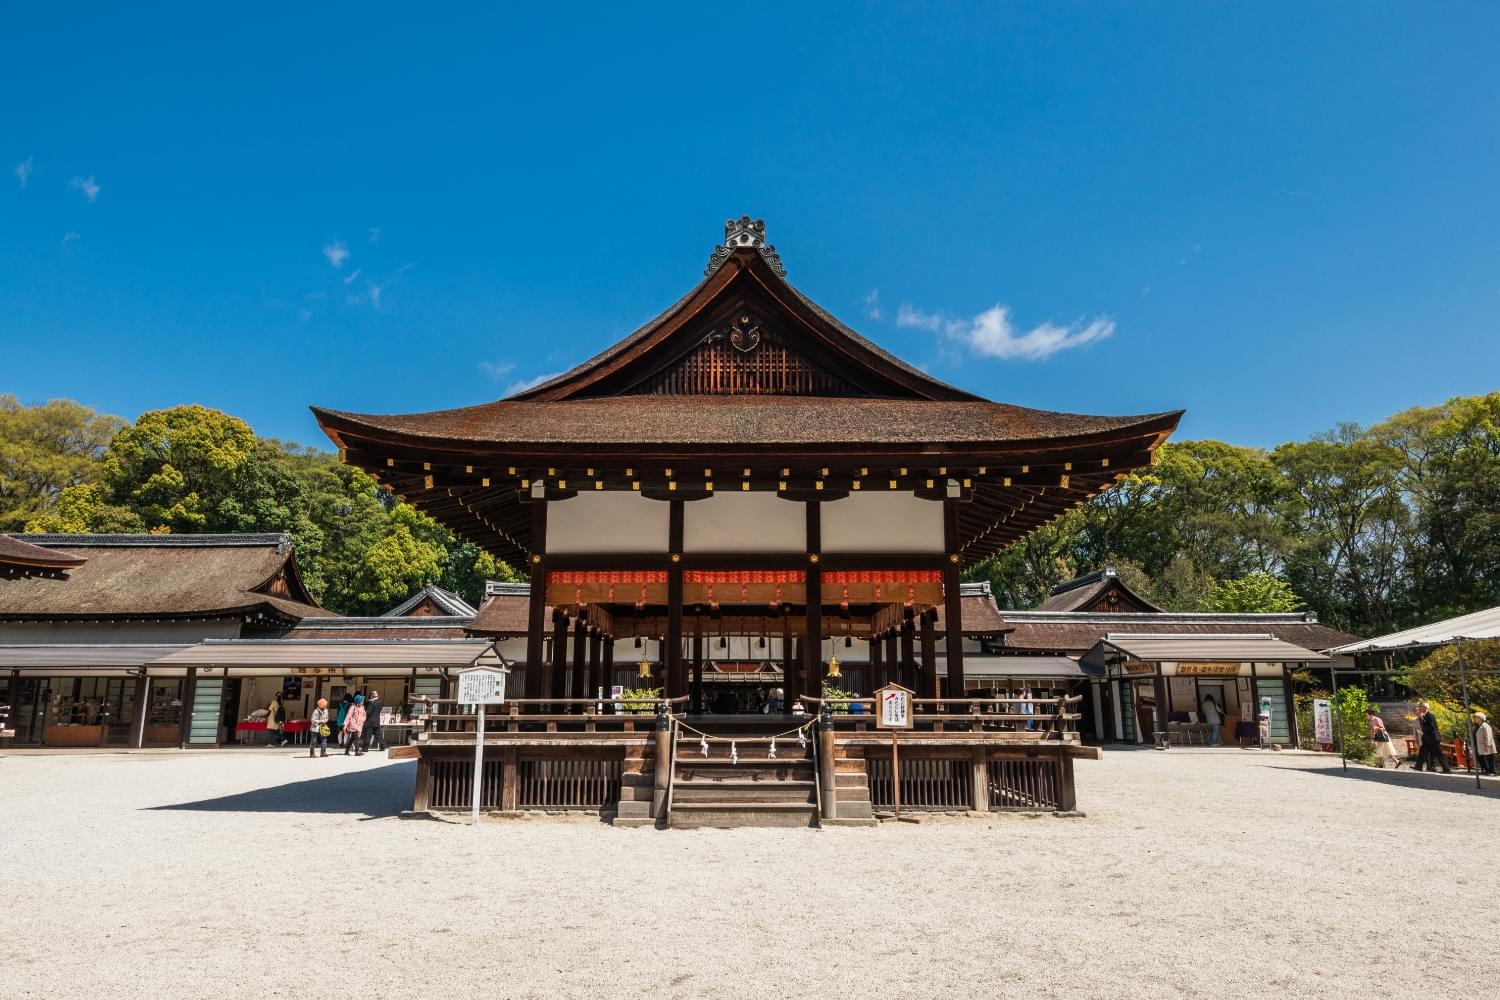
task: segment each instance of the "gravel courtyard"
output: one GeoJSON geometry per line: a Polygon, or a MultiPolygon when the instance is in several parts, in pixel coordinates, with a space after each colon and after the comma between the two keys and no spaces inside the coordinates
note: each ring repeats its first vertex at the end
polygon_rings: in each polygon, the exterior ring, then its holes
{"type": "Polygon", "coordinates": [[[0,997],[199,997],[203,996],[666,997],[1318,997],[1403,993],[1420,970],[1427,998],[1491,996],[1500,980],[1500,954],[1486,918],[1480,941],[1471,936],[1474,914],[1492,910],[1499,888],[1500,786],[1475,794],[1470,780],[1350,768],[1311,755],[1177,749],[1107,752],[1103,762],[1079,764],[1080,819],[1007,817],[884,825],[878,829],[690,831],[617,830],[591,821],[492,821],[480,827],[396,818],[409,801],[414,765],[377,756],[308,760],[275,751],[0,757],[0,942],[0,997]]]}

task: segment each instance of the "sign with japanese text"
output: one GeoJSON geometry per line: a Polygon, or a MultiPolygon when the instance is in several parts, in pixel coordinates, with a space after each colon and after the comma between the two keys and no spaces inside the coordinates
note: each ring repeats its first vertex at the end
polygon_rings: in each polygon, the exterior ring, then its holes
{"type": "Polygon", "coordinates": [[[1321,744],[1334,744],[1333,723],[1331,711],[1331,702],[1326,699],[1314,699],[1313,706],[1314,728],[1315,732],[1314,737],[1315,741],[1321,744]]]}
{"type": "Polygon", "coordinates": [[[505,703],[505,683],[506,671],[488,668],[473,668],[459,673],[456,700],[463,705],[496,705],[505,703]]]}
{"type": "Polygon", "coordinates": [[[888,685],[876,690],[876,723],[878,728],[887,729],[910,729],[913,725],[912,691],[899,685],[888,685]]]}

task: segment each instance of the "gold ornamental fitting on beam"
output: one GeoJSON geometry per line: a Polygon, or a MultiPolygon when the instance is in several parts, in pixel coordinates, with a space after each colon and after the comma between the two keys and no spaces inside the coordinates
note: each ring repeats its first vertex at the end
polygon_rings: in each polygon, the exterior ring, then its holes
{"type": "Polygon", "coordinates": [[[649,660],[643,656],[638,665],[638,678],[643,679],[649,679],[651,676],[651,664],[649,660]]]}
{"type": "Polygon", "coordinates": [[[827,676],[830,678],[841,678],[841,665],[835,654],[831,654],[827,664],[827,676]]]}

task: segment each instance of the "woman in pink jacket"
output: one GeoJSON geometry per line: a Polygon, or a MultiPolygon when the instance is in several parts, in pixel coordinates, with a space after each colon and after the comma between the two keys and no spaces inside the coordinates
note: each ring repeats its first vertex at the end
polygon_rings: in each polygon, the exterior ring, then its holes
{"type": "Polygon", "coordinates": [[[353,704],[346,714],[343,727],[345,751],[346,757],[353,750],[356,756],[363,755],[364,751],[360,746],[360,737],[366,721],[366,712],[363,695],[355,695],[353,704]]]}

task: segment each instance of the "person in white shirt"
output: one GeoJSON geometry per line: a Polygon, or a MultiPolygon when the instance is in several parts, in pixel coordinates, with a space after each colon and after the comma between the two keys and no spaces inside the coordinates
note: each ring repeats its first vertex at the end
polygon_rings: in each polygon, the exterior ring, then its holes
{"type": "Polygon", "coordinates": [[[1210,746],[1220,746],[1220,730],[1223,720],[1223,713],[1213,696],[1209,695],[1205,699],[1202,707],[1204,721],[1208,724],[1210,732],[1210,746]]]}

